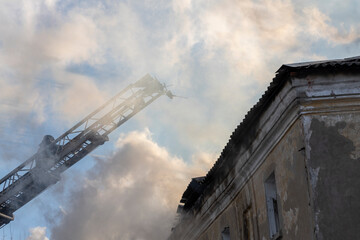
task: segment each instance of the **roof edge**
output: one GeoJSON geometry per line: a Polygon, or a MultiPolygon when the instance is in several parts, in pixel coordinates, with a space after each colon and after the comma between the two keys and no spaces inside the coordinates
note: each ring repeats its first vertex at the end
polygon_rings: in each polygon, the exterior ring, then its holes
{"type": "MultiPolygon", "coordinates": [[[[247,135],[258,123],[259,117],[265,112],[286,83],[294,73],[298,73],[300,75],[305,75],[313,73],[322,72],[327,69],[331,73],[344,70],[343,69],[360,71],[360,56],[342,59],[338,59],[288,64],[283,64],[276,72],[275,76],[265,92],[254,106],[248,111],[243,120],[235,129],[232,133],[228,141],[217,160],[201,182],[202,187],[204,189],[198,200],[204,197],[207,193],[212,191],[213,189],[222,179],[217,179],[218,173],[224,171],[225,163],[229,161],[234,162],[235,160],[235,156],[240,152],[240,145],[250,141],[243,136],[249,136],[247,135]]],[[[195,206],[199,207],[199,201],[192,202],[190,207],[195,206]]]]}

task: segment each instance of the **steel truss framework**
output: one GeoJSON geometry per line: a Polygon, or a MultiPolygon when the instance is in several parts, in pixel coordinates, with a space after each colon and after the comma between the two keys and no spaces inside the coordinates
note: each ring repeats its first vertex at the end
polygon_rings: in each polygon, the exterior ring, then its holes
{"type": "Polygon", "coordinates": [[[0,180],[0,228],[14,219],[13,213],[35,197],[48,187],[60,180],[60,174],[77,162],[97,147],[107,141],[110,133],[148,105],[164,94],[172,98],[172,93],[166,89],[166,87],[148,74],[135,83],[128,86],[107,102],[86,117],[66,132],[52,142],[45,148],[40,148],[39,151],[0,180]]]}

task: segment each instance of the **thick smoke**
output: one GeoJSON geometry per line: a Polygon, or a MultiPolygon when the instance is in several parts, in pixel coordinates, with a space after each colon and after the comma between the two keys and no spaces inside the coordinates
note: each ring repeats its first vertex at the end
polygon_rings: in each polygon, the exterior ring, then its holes
{"type": "Polygon", "coordinates": [[[212,157],[205,154],[197,156],[190,165],[185,163],[182,159],[172,156],[163,148],[159,146],[151,140],[149,131],[133,132],[117,141],[117,151],[110,157],[102,159],[97,159],[97,163],[89,173],[82,189],[74,192],[59,225],[53,227],[51,239],[56,240],[69,240],[75,239],[80,240],[111,239],[124,240],[137,239],[158,240],[165,239],[169,234],[175,219],[177,204],[191,177],[201,176],[205,173],[204,169],[208,170],[213,163],[212,157]]]}

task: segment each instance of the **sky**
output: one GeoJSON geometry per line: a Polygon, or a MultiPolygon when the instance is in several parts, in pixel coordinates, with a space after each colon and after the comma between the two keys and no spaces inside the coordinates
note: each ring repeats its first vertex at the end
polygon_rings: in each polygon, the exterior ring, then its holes
{"type": "Polygon", "coordinates": [[[167,85],[175,95],[186,97],[170,100],[164,96],[153,103],[110,135],[110,140],[64,173],[61,180],[15,213],[15,221],[0,230],[0,239],[38,240],[103,239],[139,240],[146,239],[166,239],[176,219],[176,207],[191,178],[205,175],[220,154],[231,134],[250,108],[257,102],[282,64],[289,63],[360,56],[360,25],[359,20],[360,2],[352,0],[216,0],[146,0],[142,1],[44,0],[0,0],[0,174],[3,176],[36,152],[43,136],[49,133],[56,138],[120,90],[148,73],[167,85]]]}

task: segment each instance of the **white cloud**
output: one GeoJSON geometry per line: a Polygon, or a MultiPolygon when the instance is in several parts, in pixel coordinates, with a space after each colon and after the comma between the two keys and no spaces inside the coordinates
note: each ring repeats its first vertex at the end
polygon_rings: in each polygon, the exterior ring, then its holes
{"type": "Polygon", "coordinates": [[[309,8],[305,8],[304,11],[307,20],[308,32],[315,37],[325,39],[333,45],[344,44],[349,44],[359,40],[360,38],[360,25],[358,24],[350,26],[349,30],[346,30],[344,26],[340,29],[332,25],[332,22],[329,16],[328,16],[323,13],[318,9],[314,7],[309,8]]]}
{"type": "Polygon", "coordinates": [[[30,236],[25,240],[48,240],[50,239],[46,237],[46,227],[39,227],[41,226],[30,229],[30,236]]]}
{"type": "MultiPolygon", "coordinates": [[[[18,147],[20,141],[26,149],[26,142],[32,139],[40,141],[37,136],[45,133],[38,133],[43,123],[49,120],[49,114],[53,111],[62,116],[69,114],[68,118],[62,118],[72,120],[75,111],[83,114],[82,110],[88,110],[89,105],[93,108],[97,107],[100,94],[97,86],[90,80],[68,74],[66,68],[68,63],[81,63],[85,61],[91,64],[101,63],[102,59],[97,42],[101,35],[92,20],[83,15],[75,13],[63,14],[61,10],[56,8],[56,1],[49,1],[35,0],[33,1],[22,1],[0,2],[0,62],[0,112],[3,117],[0,120],[0,132],[6,141],[0,143],[2,159],[23,159],[24,152],[13,154],[13,149],[18,147]],[[59,96],[64,97],[64,93],[56,95],[56,86],[70,80],[77,81],[68,85],[66,94],[74,94],[72,105],[59,96]],[[62,77],[67,77],[71,75],[68,79],[58,79],[62,77]],[[60,102],[64,105],[55,105],[60,102]],[[81,111],[75,108],[82,107],[81,111]],[[81,95],[83,99],[79,99],[81,95]]],[[[28,147],[37,147],[35,143],[28,147]]]]}
{"type": "Polygon", "coordinates": [[[56,109],[56,115],[63,121],[69,123],[73,123],[78,121],[93,111],[105,102],[109,97],[106,93],[101,91],[91,78],[77,74],[62,72],[57,75],[58,82],[62,85],[58,88],[52,93],[52,100],[53,108],[56,109]]]}
{"type": "Polygon", "coordinates": [[[92,64],[100,63],[102,62],[101,53],[98,53],[99,50],[98,41],[101,37],[101,33],[92,19],[80,14],[72,14],[58,28],[51,29],[47,29],[44,31],[39,31],[39,39],[46,44],[44,44],[44,54],[50,58],[57,60],[64,64],[75,63],[88,62],[92,64]]]}

